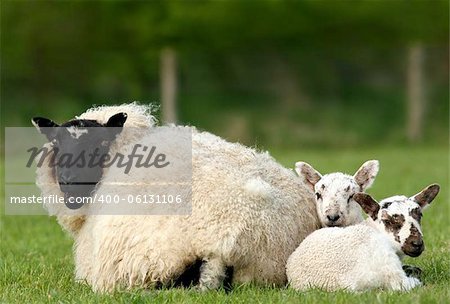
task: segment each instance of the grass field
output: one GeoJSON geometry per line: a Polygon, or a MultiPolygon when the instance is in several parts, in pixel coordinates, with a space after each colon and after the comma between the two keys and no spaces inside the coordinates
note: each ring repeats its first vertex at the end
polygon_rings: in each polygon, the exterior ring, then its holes
{"type": "Polygon", "coordinates": [[[88,286],[74,282],[72,252],[72,241],[61,229],[54,218],[43,216],[4,216],[2,203],[1,232],[1,279],[0,290],[2,303],[39,303],[48,302],[69,303],[73,302],[90,303],[116,302],[121,303],[157,302],[166,303],[216,303],[220,302],[233,303],[319,303],[323,302],[340,303],[450,303],[450,220],[449,197],[449,152],[447,147],[424,147],[418,148],[409,147],[405,148],[377,148],[354,151],[344,150],[273,151],[274,157],[290,168],[296,160],[306,160],[322,173],[337,170],[353,173],[366,159],[380,159],[381,169],[375,184],[368,192],[378,199],[395,194],[413,195],[429,184],[436,182],[441,185],[441,192],[429,209],[425,212],[422,225],[425,237],[426,250],[419,258],[407,258],[404,262],[422,268],[424,286],[405,294],[379,291],[379,290],[356,294],[342,292],[328,293],[318,290],[302,293],[296,292],[288,288],[264,288],[253,286],[235,286],[230,295],[221,290],[202,293],[191,290],[176,289],[168,290],[136,290],[120,292],[110,295],[101,295],[93,293],[88,286]]]}

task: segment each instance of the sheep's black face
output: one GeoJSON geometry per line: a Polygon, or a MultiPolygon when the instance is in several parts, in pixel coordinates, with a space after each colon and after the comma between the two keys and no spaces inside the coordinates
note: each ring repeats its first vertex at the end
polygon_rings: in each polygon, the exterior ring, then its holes
{"type": "Polygon", "coordinates": [[[66,204],[70,209],[79,209],[82,205],[72,198],[89,197],[102,177],[103,173],[104,164],[108,156],[110,144],[121,131],[127,117],[126,113],[120,113],[111,117],[105,125],[93,120],[72,120],[63,124],[60,126],[50,120],[43,118],[33,118],[33,122],[40,132],[46,135],[47,139],[52,143],[54,154],[54,165],[55,175],[61,191],[64,193],[66,204]]]}
{"type": "MultiPolygon", "coordinates": [[[[103,127],[95,121],[81,120],[76,120],[63,124],[56,132],[55,138],[51,141],[55,152],[55,167],[56,175],[61,191],[68,197],[84,197],[89,196],[102,176],[103,172],[101,159],[105,157],[109,151],[109,144],[111,135],[107,133],[107,128],[103,127]],[[90,155],[98,155],[98,161],[90,163],[86,159],[90,155]]],[[[68,205],[73,207],[73,204],[68,205]]]]}

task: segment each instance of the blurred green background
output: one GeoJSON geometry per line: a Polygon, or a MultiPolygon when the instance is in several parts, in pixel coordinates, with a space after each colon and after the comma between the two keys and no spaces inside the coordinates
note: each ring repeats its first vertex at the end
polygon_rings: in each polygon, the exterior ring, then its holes
{"type": "Polygon", "coordinates": [[[265,148],[348,147],[418,143],[447,146],[449,129],[449,1],[408,1],[120,1],[1,1],[1,94],[3,126],[30,126],[30,118],[37,115],[49,117],[60,122],[68,120],[95,104],[115,104],[137,100],[143,103],[159,103],[163,98],[161,88],[167,51],[176,64],[168,68],[175,74],[176,83],[168,90],[175,96],[176,108],[171,117],[179,123],[194,125],[234,141],[265,148]]]}

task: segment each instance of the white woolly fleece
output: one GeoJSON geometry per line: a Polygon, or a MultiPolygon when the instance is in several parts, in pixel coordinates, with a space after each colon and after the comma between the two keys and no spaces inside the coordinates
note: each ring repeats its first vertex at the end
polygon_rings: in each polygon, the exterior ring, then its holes
{"type": "Polygon", "coordinates": [[[141,105],[136,102],[114,106],[102,106],[94,107],[88,110],[82,114],[76,117],[76,119],[90,119],[98,121],[100,123],[106,123],[110,117],[115,114],[123,112],[129,114],[125,125],[130,128],[143,128],[154,127],[157,123],[157,119],[153,116],[153,112],[158,108],[150,104],[146,105],[141,105]]]}
{"type": "Polygon", "coordinates": [[[305,239],[289,258],[286,267],[288,280],[291,287],[302,291],[311,288],[322,288],[329,291],[344,289],[351,291],[362,291],[375,288],[381,288],[391,290],[408,290],[421,284],[418,279],[406,276],[402,268],[401,261],[389,239],[375,227],[373,221],[369,218],[359,224],[343,228],[325,228],[315,231],[305,239]]]}

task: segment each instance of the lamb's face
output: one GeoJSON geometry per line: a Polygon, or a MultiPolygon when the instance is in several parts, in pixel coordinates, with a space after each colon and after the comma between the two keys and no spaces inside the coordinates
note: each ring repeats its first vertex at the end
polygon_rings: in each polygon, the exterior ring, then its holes
{"type": "Polygon", "coordinates": [[[423,209],[435,198],[439,191],[439,186],[435,184],[428,187],[412,197],[400,196],[395,196],[384,199],[379,204],[368,195],[363,193],[359,193],[354,196],[356,202],[360,204],[363,209],[370,217],[374,222],[379,230],[387,236],[397,251],[413,257],[419,256],[425,248],[420,223],[423,209]]]}
{"type": "Polygon", "coordinates": [[[327,174],[323,176],[307,163],[301,162],[296,163],[296,171],[300,177],[303,177],[306,183],[310,185],[315,194],[317,213],[323,227],[343,226],[347,226],[359,223],[363,220],[360,207],[353,199],[354,194],[363,191],[371,186],[379,170],[379,163],[375,159],[364,163],[353,176],[341,173],[335,173],[327,174]]]}
{"type": "Polygon", "coordinates": [[[353,177],[342,173],[332,173],[323,176],[314,186],[317,211],[323,227],[342,226],[346,226],[358,223],[361,219],[361,210],[358,204],[353,199],[353,195],[360,191],[360,187],[356,182],[353,177]]]}
{"type": "Polygon", "coordinates": [[[379,203],[381,207],[378,216],[378,223],[392,241],[398,244],[400,250],[407,255],[414,257],[418,256],[424,251],[424,245],[422,232],[420,222],[422,215],[422,210],[418,203],[405,196],[395,196],[383,200],[379,203]]]}
{"type": "Polygon", "coordinates": [[[60,189],[64,194],[67,206],[73,209],[80,208],[82,204],[68,204],[69,198],[78,197],[89,197],[102,176],[104,160],[109,151],[109,147],[111,142],[120,131],[127,117],[123,112],[112,116],[105,125],[93,120],[72,120],[65,123],[60,126],[50,120],[43,118],[33,118],[33,123],[41,133],[45,134],[53,149],[53,159],[55,178],[59,185],[60,189]],[[90,157],[95,155],[95,158],[90,157]]]}

